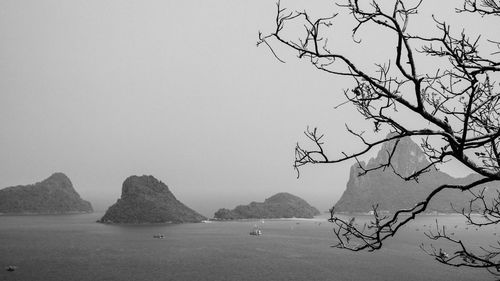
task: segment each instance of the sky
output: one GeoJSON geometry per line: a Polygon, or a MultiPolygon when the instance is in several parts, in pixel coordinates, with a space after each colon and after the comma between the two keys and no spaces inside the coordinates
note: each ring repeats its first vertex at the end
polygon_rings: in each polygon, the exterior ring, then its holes
{"type": "MultiPolygon", "coordinates": [[[[65,172],[82,198],[91,201],[97,210],[104,210],[119,198],[123,181],[130,175],[152,175],[166,184],[181,202],[209,217],[219,208],[230,208],[253,201],[260,202],[278,192],[288,192],[301,197],[324,212],[334,204],[345,189],[352,162],[303,168],[300,179],[292,167],[296,142],[308,144],[302,132],[309,126],[320,128],[326,135],[328,152],[337,155],[343,151],[354,151],[359,143],[345,131],[345,122],[356,128],[365,128],[362,118],[350,107],[333,108],[344,101],[342,90],[349,87],[348,81],[319,72],[306,61],[298,60],[295,53],[275,45],[283,63],[277,61],[266,46],[256,47],[259,31],[266,33],[273,31],[276,8],[275,2],[266,0],[246,1],[214,0],[167,1],[27,0],[0,0],[0,152],[0,188],[41,181],[55,172],[65,172]]],[[[341,50],[351,52],[356,61],[367,62],[393,48],[377,47],[369,51],[351,42],[348,21],[339,16],[339,29],[333,44],[341,50]]],[[[283,6],[324,16],[339,10],[332,1],[281,1],[283,6]]],[[[453,5],[431,2],[424,9],[434,9],[453,16],[453,5]]],[[[367,43],[380,43],[381,35],[368,30],[361,33],[367,43]]],[[[432,28],[433,24],[428,16],[417,28],[432,28]]]]}

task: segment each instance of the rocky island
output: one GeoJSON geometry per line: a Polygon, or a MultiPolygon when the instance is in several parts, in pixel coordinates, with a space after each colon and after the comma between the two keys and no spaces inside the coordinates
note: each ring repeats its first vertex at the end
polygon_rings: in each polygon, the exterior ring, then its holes
{"type": "Polygon", "coordinates": [[[29,185],[21,185],[9,187],[0,190],[0,213],[15,214],[54,214],[77,213],[88,213],[93,211],[91,204],[87,201],[83,200],[74,188],[69,178],[64,173],[54,173],[49,178],[37,183],[29,185]]]}
{"type": "MultiPolygon", "coordinates": [[[[466,184],[478,179],[478,175],[472,174],[462,178],[455,178],[432,167],[428,172],[421,175],[418,182],[414,180],[406,181],[394,173],[391,168],[379,169],[360,176],[361,169],[357,163],[350,168],[350,175],[346,189],[335,206],[336,212],[363,213],[371,211],[373,205],[378,204],[378,210],[392,212],[399,209],[412,207],[418,202],[422,200],[434,189],[442,184],[466,184]]],[[[421,149],[411,138],[407,137],[400,140],[392,157],[392,164],[395,170],[402,176],[408,176],[430,163],[421,149]]],[[[444,190],[432,199],[427,209],[428,212],[454,212],[454,210],[468,209],[471,196],[468,192],[462,192],[455,190],[444,190]]],[[[396,140],[384,144],[376,157],[371,159],[367,163],[359,162],[366,170],[377,166],[382,163],[387,163],[389,152],[393,150],[396,140]]],[[[488,188],[486,193],[492,196],[496,194],[496,188],[488,188]]]]}
{"type": "Polygon", "coordinates": [[[235,209],[231,210],[223,208],[218,210],[214,215],[215,219],[223,220],[246,219],[293,218],[291,217],[300,218],[311,218],[321,213],[314,207],[310,205],[304,200],[296,196],[289,193],[278,193],[267,199],[263,202],[252,202],[247,205],[238,205],[235,209]]]}
{"type": "Polygon", "coordinates": [[[122,223],[131,224],[154,223],[177,223],[200,222],[206,219],[204,216],[189,208],[178,200],[176,198],[166,185],[152,176],[130,176],[123,182],[121,198],[107,210],[105,214],[98,222],[107,223],[122,223]]]}

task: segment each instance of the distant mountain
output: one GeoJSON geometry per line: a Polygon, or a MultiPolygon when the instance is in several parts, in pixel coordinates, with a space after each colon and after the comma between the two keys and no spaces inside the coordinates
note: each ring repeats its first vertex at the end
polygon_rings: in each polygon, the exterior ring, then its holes
{"type": "Polygon", "coordinates": [[[217,219],[227,220],[234,219],[246,219],[253,218],[257,219],[266,218],[290,218],[294,217],[299,218],[311,218],[321,213],[318,210],[310,205],[304,200],[298,197],[288,193],[278,193],[262,202],[252,202],[248,205],[241,205],[232,210],[221,208],[213,215],[217,219]]]}
{"type": "Polygon", "coordinates": [[[79,195],[74,188],[69,178],[64,173],[55,173],[41,182],[30,185],[8,187],[0,190],[0,213],[39,214],[51,214],[78,213],[82,212],[87,213],[93,211],[91,204],[87,201],[81,199],[79,195]]]}
{"type": "Polygon", "coordinates": [[[105,223],[130,223],[134,224],[147,223],[164,223],[168,222],[175,223],[200,222],[206,218],[195,211],[189,208],[178,200],[176,198],[165,184],[153,177],[154,176],[131,176],[126,179],[122,186],[122,194],[120,199],[107,210],[105,214],[99,221],[105,223]]]}
{"type": "MultiPolygon", "coordinates": [[[[434,168],[420,176],[418,183],[413,180],[407,181],[402,179],[389,168],[372,171],[363,176],[358,176],[362,170],[357,163],[350,168],[350,175],[346,189],[340,199],[335,206],[335,210],[339,212],[368,212],[372,210],[372,205],[379,204],[379,210],[394,212],[399,209],[412,207],[428,196],[433,189],[443,184],[468,184],[480,178],[476,173],[462,178],[454,178],[449,175],[434,168]]],[[[419,169],[425,167],[430,163],[427,159],[421,148],[408,137],[400,140],[392,159],[393,168],[402,176],[408,176],[419,169]]],[[[471,196],[468,192],[463,192],[452,190],[445,190],[432,199],[427,209],[428,212],[453,212],[453,208],[460,210],[464,208],[468,209],[471,196]]],[[[382,163],[386,163],[396,141],[392,141],[384,144],[376,157],[369,160],[367,164],[361,163],[366,170],[375,167],[382,163]]],[[[495,195],[495,188],[488,188],[489,197],[495,195]]]]}

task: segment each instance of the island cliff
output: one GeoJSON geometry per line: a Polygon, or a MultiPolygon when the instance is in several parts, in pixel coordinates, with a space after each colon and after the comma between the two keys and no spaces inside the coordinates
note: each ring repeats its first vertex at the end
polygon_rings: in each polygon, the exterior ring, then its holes
{"type": "MultiPolygon", "coordinates": [[[[478,175],[471,174],[463,178],[454,178],[447,174],[432,167],[428,172],[421,175],[418,182],[412,180],[406,181],[399,176],[390,168],[376,170],[360,176],[361,169],[357,163],[350,168],[350,175],[346,189],[335,206],[335,210],[339,212],[370,212],[373,205],[378,204],[378,210],[393,212],[399,209],[412,207],[418,202],[424,199],[435,188],[443,184],[466,184],[478,179],[478,175]]],[[[404,177],[422,168],[426,167],[429,163],[421,148],[408,137],[400,140],[392,157],[392,164],[397,173],[404,177]]],[[[431,200],[427,212],[454,212],[454,210],[468,209],[471,196],[468,192],[462,192],[454,190],[444,190],[431,200]]],[[[384,144],[376,157],[369,160],[367,164],[359,163],[367,170],[386,162],[396,142],[391,141],[384,144]]],[[[496,188],[488,188],[487,193],[493,196],[496,188]]]]}
{"type": "Polygon", "coordinates": [[[175,197],[166,185],[152,176],[145,176],[131,176],[126,179],[122,186],[122,194],[120,199],[108,209],[103,217],[97,222],[108,223],[129,223],[133,224],[150,223],[175,223],[200,222],[206,218],[183,204],[175,197]]]}
{"type": "Polygon", "coordinates": [[[69,178],[64,173],[54,173],[49,178],[37,183],[29,185],[22,185],[4,188],[0,190],[0,213],[17,214],[53,214],[76,213],[88,213],[93,211],[91,204],[87,201],[81,199],[79,195],[74,188],[69,178]]]}
{"type": "Polygon", "coordinates": [[[321,213],[318,210],[310,205],[304,200],[298,197],[288,193],[278,193],[262,202],[252,202],[248,205],[241,205],[232,210],[223,208],[218,210],[214,215],[215,219],[225,220],[240,219],[245,219],[278,218],[290,218],[294,217],[299,218],[311,218],[321,213]]]}

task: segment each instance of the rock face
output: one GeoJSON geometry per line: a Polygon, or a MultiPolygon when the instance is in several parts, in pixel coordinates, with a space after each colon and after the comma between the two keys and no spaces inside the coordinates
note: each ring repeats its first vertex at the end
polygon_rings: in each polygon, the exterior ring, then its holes
{"type": "Polygon", "coordinates": [[[75,213],[87,213],[93,211],[91,204],[87,201],[81,199],[79,195],[75,190],[69,178],[62,173],[55,173],[41,182],[30,185],[8,187],[0,190],[0,213],[23,214],[52,214],[75,213]]]}
{"type": "Polygon", "coordinates": [[[178,201],[166,185],[152,176],[130,176],[124,182],[122,188],[122,194],[120,199],[108,209],[104,216],[98,221],[105,223],[130,223],[134,224],[149,223],[164,223],[168,222],[175,223],[200,222],[206,218],[178,201]]]}
{"type": "Polygon", "coordinates": [[[217,219],[225,220],[238,219],[246,219],[253,218],[257,219],[266,218],[290,218],[294,217],[299,218],[311,218],[321,213],[316,208],[311,206],[304,200],[298,197],[288,193],[278,193],[262,202],[252,202],[248,205],[241,205],[232,210],[226,209],[220,209],[213,215],[217,219]]]}
{"type": "MultiPolygon", "coordinates": [[[[374,204],[379,204],[379,210],[394,212],[399,209],[412,207],[418,202],[424,199],[434,189],[443,183],[454,184],[466,184],[478,179],[478,175],[472,175],[462,178],[454,178],[449,175],[434,168],[420,176],[418,183],[413,180],[407,181],[402,179],[389,168],[372,171],[363,176],[358,176],[362,170],[356,163],[350,170],[350,177],[345,191],[335,206],[335,210],[341,212],[370,212],[374,204]]],[[[402,176],[408,176],[419,169],[427,166],[429,162],[419,146],[408,137],[400,140],[392,157],[392,161],[395,171],[402,176]]],[[[451,212],[469,207],[470,195],[466,192],[450,190],[445,190],[432,199],[427,209],[430,212],[434,211],[441,212],[451,212]]],[[[394,147],[396,140],[384,144],[376,157],[369,160],[368,164],[360,163],[367,169],[375,167],[382,163],[386,163],[390,153],[394,147]]],[[[494,193],[494,188],[489,188],[490,195],[494,193]]]]}

